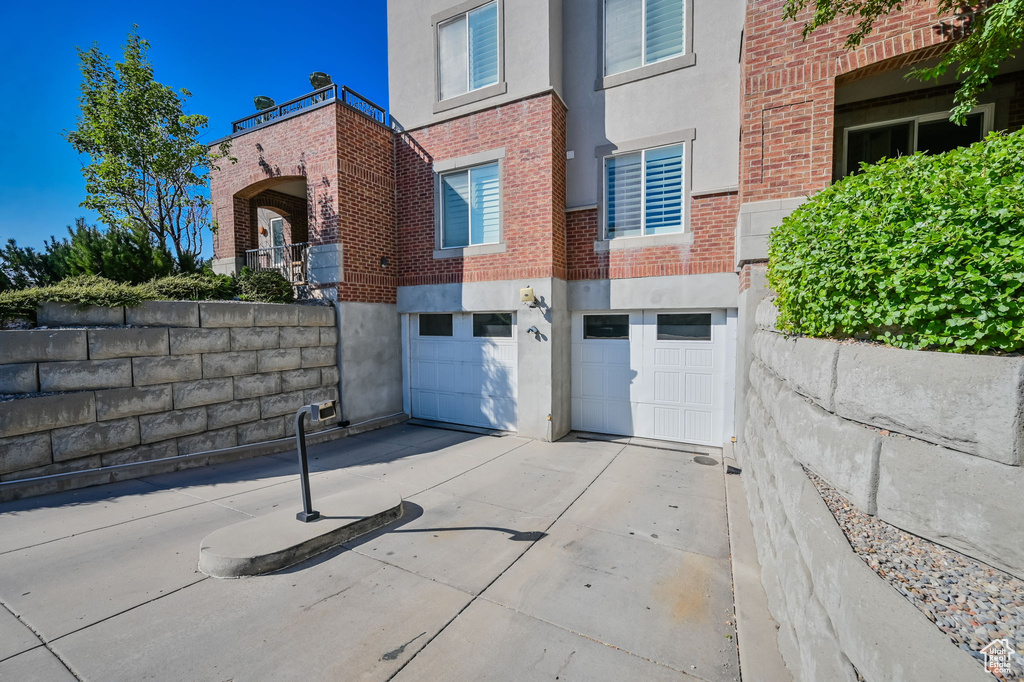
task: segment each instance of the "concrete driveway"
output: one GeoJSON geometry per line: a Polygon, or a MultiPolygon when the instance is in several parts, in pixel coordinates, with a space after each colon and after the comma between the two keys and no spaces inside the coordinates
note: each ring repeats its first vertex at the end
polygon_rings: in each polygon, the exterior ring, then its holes
{"type": "Polygon", "coordinates": [[[386,529],[273,575],[235,580],[212,579],[197,571],[198,544],[210,531],[299,501],[293,453],[181,472],[0,505],[0,680],[442,680],[733,680],[739,678],[724,484],[721,466],[687,453],[576,439],[548,443],[401,425],[311,448],[314,497],[350,489],[374,479],[392,484],[407,501],[405,518],[386,529]]]}

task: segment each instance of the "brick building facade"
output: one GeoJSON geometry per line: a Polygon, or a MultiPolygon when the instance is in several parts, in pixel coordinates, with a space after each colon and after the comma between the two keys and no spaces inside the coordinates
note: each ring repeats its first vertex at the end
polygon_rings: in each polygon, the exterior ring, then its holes
{"type": "MultiPolygon", "coordinates": [[[[933,61],[949,47],[949,34],[930,3],[915,4],[880,21],[858,50],[842,47],[853,23],[840,21],[803,39],[801,23],[782,20],[783,0],[679,0],[680,16],[679,35],[667,58],[621,70],[607,47],[605,12],[557,0],[389,1],[391,125],[366,115],[365,103],[321,102],[233,136],[234,165],[225,164],[213,176],[217,267],[235,270],[258,244],[256,212],[272,210],[287,220],[288,239],[309,241],[310,292],[339,301],[339,317],[354,325],[340,337],[351,390],[370,391],[382,408],[431,419],[503,428],[540,438],[557,438],[571,428],[664,438],[714,447],[737,432],[755,304],[763,294],[768,234],[797,205],[847,172],[850,136],[897,122],[929,123],[951,106],[955,83],[906,81],[907,69],[933,61]],[[498,180],[490,210],[469,183],[462,199],[468,220],[488,221],[489,237],[452,247],[445,242],[442,198],[455,196],[445,179],[462,173],[465,184],[482,168],[498,180]],[[657,158],[675,153],[680,217],[666,230],[648,233],[649,194],[663,191],[657,158]],[[630,164],[641,175],[634,194],[614,195],[641,211],[644,229],[634,235],[613,235],[610,213],[616,164],[630,164]],[[442,61],[442,31],[465,22],[492,21],[475,50],[494,59],[451,65],[442,61]],[[444,92],[452,69],[493,69],[480,85],[444,92]],[[386,380],[354,367],[357,358],[395,365],[386,380]],[[673,369],[658,363],[676,355],[708,363],[673,369]],[[538,303],[520,302],[523,289],[532,290],[538,303]]],[[[1024,86],[1019,65],[1008,64],[982,102],[984,131],[1024,125],[1024,86]]]]}

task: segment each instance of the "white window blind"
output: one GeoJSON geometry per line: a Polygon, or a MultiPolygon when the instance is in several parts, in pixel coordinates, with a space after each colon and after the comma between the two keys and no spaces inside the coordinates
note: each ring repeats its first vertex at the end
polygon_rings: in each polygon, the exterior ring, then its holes
{"type": "Polygon", "coordinates": [[[480,244],[497,243],[500,239],[500,184],[498,163],[493,163],[467,170],[442,175],[442,247],[447,248],[463,247],[480,244]]]}
{"type": "Polygon", "coordinates": [[[465,14],[453,18],[438,25],[438,56],[440,88],[439,99],[443,100],[497,83],[499,67],[498,22],[497,3],[492,2],[465,14]]]}
{"type": "Polygon", "coordinates": [[[685,16],[684,5],[685,0],[605,0],[605,74],[610,75],[636,68],[682,54],[685,50],[684,31],[685,16]]]}
{"type": "Polygon", "coordinates": [[[646,0],[645,55],[645,63],[653,63],[682,53],[684,44],[683,34],[684,20],[683,0],[646,0]]]}
{"type": "Polygon", "coordinates": [[[497,9],[496,3],[492,3],[469,13],[469,89],[473,90],[490,85],[498,82],[498,42],[497,9]]]}
{"type": "Polygon", "coordinates": [[[608,158],[607,163],[607,233],[609,238],[623,236],[637,236],[642,234],[642,154],[638,153],[608,158]]]}
{"type": "Polygon", "coordinates": [[[612,238],[682,232],[684,220],[683,173],[684,145],[675,145],[640,152],[611,157],[606,160],[606,238],[612,238]]]}
{"type": "Polygon", "coordinates": [[[605,53],[606,73],[611,74],[639,67],[643,62],[641,37],[642,29],[642,0],[606,0],[605,9],[605,53]]]}
{"type": "Polygon", "coordinates": [[[683,147],[679,145],[645,152],[645,234],[660,234],[681,231],[683,202],[682,189],[682,173],[683,147]]]}
{"type": "Polygon", "coordinates": [[[440,82],[440,99],[446,99],[466,92],[468,80],[467,43],[467,16],[463,15],[455,19],[440,25],[438,31],[440,82]]]}

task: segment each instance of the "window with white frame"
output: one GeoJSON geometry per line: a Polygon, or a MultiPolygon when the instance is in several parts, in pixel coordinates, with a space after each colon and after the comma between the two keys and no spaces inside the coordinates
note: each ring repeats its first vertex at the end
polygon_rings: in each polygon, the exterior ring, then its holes
{"type": "Polygon", "coordinates": [[[438,24],[437,33],[439,80],[439,100],[446,100],[499,82],[499,51],[498,2],[491,2],[438,24]]]}
{"type": "Polygon", "coordinates": [[[484,244],[499,243],[501,236],[500,163],[495,162],[440,175],[440,219],[442,248],[457,248],[484,244]]]}
{"type": "Polygon", "coordinates": [[[683,232],[684,222],[684,166],[685,144],[674,145],[607,157],[605,161],[605,238],[632,237],[683,232]]]}
{"type": "Polygon", "coordinates": [[[848,175],[858,172],[862,163],[874,164],[884,158],[893,158],[921,151],[930,154],[941,153],[980,141],[992,128],[992,108],[990,104],[975,109],[967,118],[965,127],[949,122],[949,114],[944,112],[900,119],[846,128],[845,135],[843,174],[848,175]]]}
{"type": "Polygon", "coordinates": [[[605,75],[611,75],[684,54],[686,48],[684,35],[685,15],[685,0],[604,0],[604,53],[605,75]]]}

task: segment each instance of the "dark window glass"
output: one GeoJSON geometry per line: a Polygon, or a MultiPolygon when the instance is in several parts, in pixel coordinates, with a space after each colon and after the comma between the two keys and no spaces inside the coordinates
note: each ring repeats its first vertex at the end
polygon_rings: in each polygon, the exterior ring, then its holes
{"type": "Polygon", "coordinates": [[[628,315],[584,315],[584,339],[629,339],[629,319],[628,315]]]}
{"type": "Polygon", "coordinates": [[[453,316],[450,314],[419,314],[419,332],[420,336],[436,336],[449,337],[453,336],[453,316]]]}
{"type": "Polygon", "coordinates": [[[846,172],[848,175],[859,171],[862,161],[871,164],[879,161],[883,158],[894,158],[901,155],[907,155],[913,153],[912,144],[913,121],[852,131],[848,132],[846,172]]]}
{"type": "Polygon", "coordinates": [[[657,314],[657,340],[677,340],[682,341],[711,340],[711,313],[701,313],[697,314],[657,314]]]}
{"type": "Polygon", "coordinates": [[[512,338],[512,313],[481,313],[473,315],[473,336],[477,337],[512,338]]]}
{"type": "Polygon", "coordinates": [[[960,147],[969,145],[979,141],[983,138],[984,114],[978,113],[967,116],[966,126],[959,126],[944,118],[937,120],[918,123],[918,150],[933,154],[945,152],[960,147]]]}

